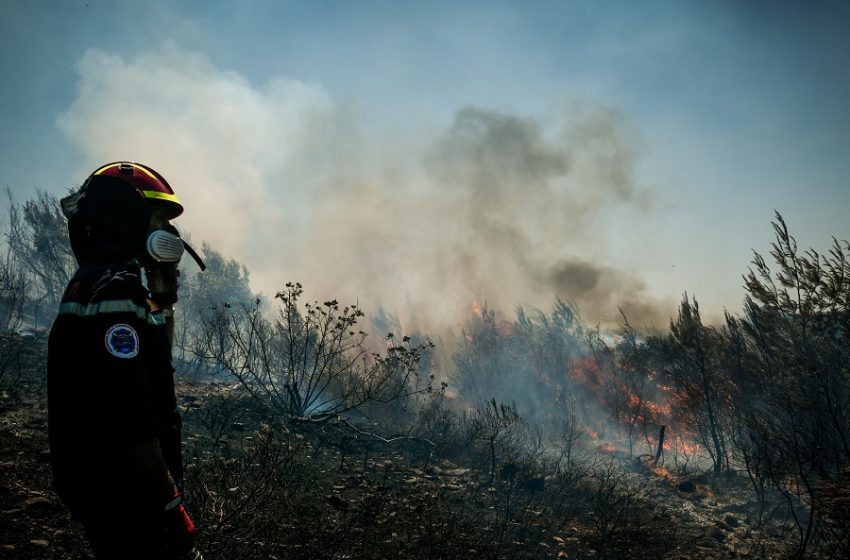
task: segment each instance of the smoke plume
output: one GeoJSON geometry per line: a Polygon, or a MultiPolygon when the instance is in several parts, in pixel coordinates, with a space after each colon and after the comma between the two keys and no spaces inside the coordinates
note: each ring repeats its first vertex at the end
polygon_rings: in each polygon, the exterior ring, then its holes
{"type": "Polygon", "coordinates": [[[611,323],[619,319],[618,306],[625,309],[633,323],[664,322],[671,306],[652,300],[640,278],[610,262],[606,226],[615,214],[641,219],[651,212],[650,198],[635,176],[641,146],[638,136],[620,112],[588,101],[559,106],[540,119],[471,107],[462,108],[435,134],[376,133],[353,108],[334,100],[322,87],[279,76],[258,87],[237,74],[216,68],[205,56],[171,45],[127,59],[90,49],[78,63],[78,96],[57,123],[81,153],[78,182],[101,163],[126,158],[149,164],[167,177],[187,209],[176,225],[249,267],[254,288],[272,295],[290,280],[303,282],[310,297],[360,301],[370,311],[382,306],[409,327],[440,329],[454,325],[474,301],[486,300],[492,308],[510,309],[517,305],[548,308],[555,296],[578,304],[585,319],[611,323]]]}

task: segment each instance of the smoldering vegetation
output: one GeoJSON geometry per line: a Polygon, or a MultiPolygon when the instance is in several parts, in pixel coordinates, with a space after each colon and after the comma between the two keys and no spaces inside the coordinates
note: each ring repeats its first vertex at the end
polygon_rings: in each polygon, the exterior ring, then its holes
{"type": "MultiPolygon", "coordinates": [[[[567,292],[547,308],[496,309],[487,301],[470,301],[457,335],[433,341],[426,332],[401,332],[401,320],[382,310],[364,310],[355,302],[310,300],[310,286],[286,282],[272,299],[250,292],[247,268],[204,244],[208,272],[184,274],[175,353],[185,425],[188,500],[201,530],[201,545],[208,558],[705,558],[845,558],[850,552],[850,319],[850,244],[837,240],[825,254],[799,249],[781,216],[776,215],[771,255],[756,255],[744,278],[748,295],[742,309],[714,325],[703,323],[699,302],[685,293],[667,329],[650,332],[636,328],[625,306],[616,329],[587,324],[567,292]]],[[[72,268],[55,199],[43,195],[12,208],[7,231],[10,243],[0,263],[3,322],[2,354],[3,416],[21,414],[21,405],[43,397],[39,353],[56,294],[72,268]]],[[[578,261],[541,264],[540,278],[575,291],[609,291],[607,275],[578,261]]],[[[448,152],[473,151],[481,114],[459,118],[448,152]]],[[[531,158],[537,162],[523,179],[533,183],[537,173],[557,173],[572,164],[539,148],[531,158]]],[[[523,246],[522,236],[493,222],[481,226],[504,233],[504,249],[523,246]]],[[[10,542],[26,523],[5,513],[2,538],[10,542]]],[[[53,539],[59,551],[73,543],[74,525],[53,539]]],[[[534,146],[534,128],[527,126],[525,147],[534,146]]],[[[463,163],[443,168],[462,178],[463,163]]],[[[484,127],[498,138],[499,124],[484,127]]],[[[20,460],[39,461],[27,451],[20,460]]],[[[12,515],[26,518],[26,507],[12,515]]]]}

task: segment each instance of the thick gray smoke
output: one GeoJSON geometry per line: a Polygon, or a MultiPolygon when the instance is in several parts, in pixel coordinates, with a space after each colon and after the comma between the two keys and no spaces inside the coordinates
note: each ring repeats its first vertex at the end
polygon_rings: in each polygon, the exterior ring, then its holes
{"type": "MultiPolygon", "coordinates": [[[[673,307],[651,300],[641,279],[611,263],[606,225],[621,216],[644,220],[652,204],[636,178],[640,140],[618,111],[588,102],[567,104],[538,119],[471,107],[463,108],[439,132],[377,133],[351,107],[334,101],[321,87],[277,76],[258,88],[236,74],[219,70],[203,56],[171,45],[127,60],[90,50],[77,65],[80,76],[77,99],[59,119],[59,126],[82,153],[79,182],[100,163],[124,158],[148,163],[167,177],[187,208],[178,225],[250,268],[253,287],[272,295],[290,280],[303,282],[310,298],[358,299],[370,311],[381,306],[401,319],[404,328],[447,329],[468,313],[473,302],[486,300],[492,308],[511,309],[518,304],[548,308],[556,296],[577,303],[588,321],[616,322],[622,305],[634,324],[663,323],[673,307]]],[[[422,130],[426,123],[411,122],[405,130],[422,130]]]]}
{"type": "Polygon", "coordinates": [[[647,212],[646,195],[637,187],[634,171],[636,156],[627,125],[619,113],[596,105],[574,105],[561,123],[555,115],[556,129],[551,138],[544,138],[543,126],[534,120],[475,109],[460,110],[451,128],[439,140],[428,161],[437,188],[455,191],[465,206],[465,237],[461,249],[472,256],[465,271],[469,284],[481,286],[484,293],[500,304],[511,304],[503,297],[518,294],[525,301],[540,302],[528,290],[577,302],[591,320],[618,321],[618,306],[641,322],[654,322],[660,319],[658,305],[646,295],[643,283],[636,277],[605,264],[604,229],[605,210],[617,205],[632,206],[639,218],[647,212]],[[506,290],[498,292],[496,281],[506,290]]]}

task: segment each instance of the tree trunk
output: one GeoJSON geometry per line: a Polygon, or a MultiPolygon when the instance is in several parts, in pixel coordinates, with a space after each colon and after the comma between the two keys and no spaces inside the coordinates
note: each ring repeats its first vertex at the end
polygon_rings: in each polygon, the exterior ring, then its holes
{"type": "Polygon", "coordinates": [[[657,465],[663,453],[663,446],[665,438],[665,434],[666,426],[662,425],[660,429],[659,436],[659,441],[654,463],[657,465]]]}

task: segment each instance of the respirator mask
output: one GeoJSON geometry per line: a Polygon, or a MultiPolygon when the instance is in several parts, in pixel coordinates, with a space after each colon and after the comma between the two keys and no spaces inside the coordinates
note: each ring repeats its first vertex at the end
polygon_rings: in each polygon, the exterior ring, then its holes
{"type": "Polygon", "coordinates": [[[149,290],[155,302],[163,307],[170,308],[177,300],[178,277],[179,275],[178,264],[185,250],[193,258],[203,272],[206,268],[201,258],[187,242],[181,238],[177,229],[172,224],[168,224],[149,232],[145,244],[145,251],[141,263],[145,270],[149,290]]]}
{"type": "Polygon", "coordinates": [[[178,230],[172,225],[167,223],[150,232],[147,237],[145,244],[145,252],[140,259],[147,281],[147,286],[153,301],[160,306],[165,317],[169,342],[173,343],[174,333],[173,307],[178,299],[177,291],[179,287],[179,273],[178,264],[184,252],[188,252],[196,262],[202,271],[206,268],[202,260],[199,256],[186,241],[180,238],[178,230]]]}

